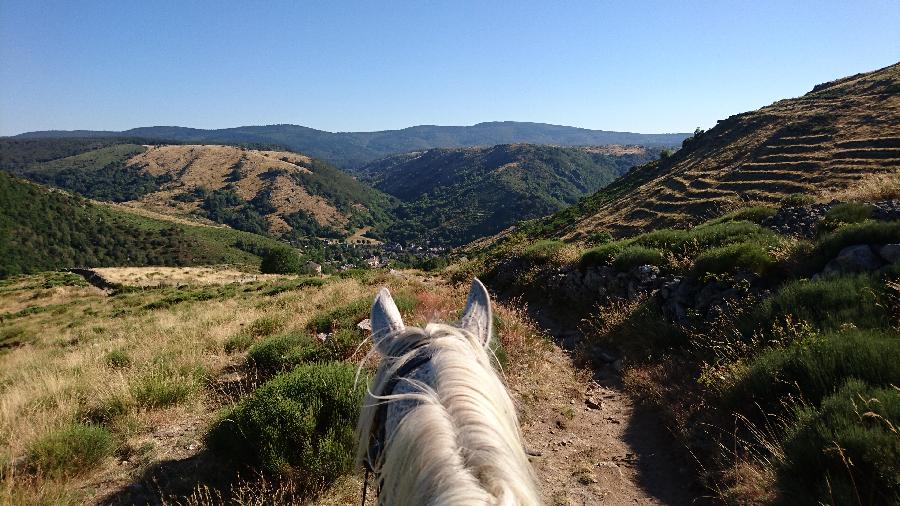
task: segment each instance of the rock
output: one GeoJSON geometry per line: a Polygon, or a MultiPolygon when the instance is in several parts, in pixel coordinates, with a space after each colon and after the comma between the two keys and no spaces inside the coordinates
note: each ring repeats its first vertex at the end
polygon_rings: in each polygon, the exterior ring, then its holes
{"type": "Polygon", "coordinates": [[[881,247],[878,252],[882,259],[891,264],[895,262],[900,261],[900,244],[888,244],[881,247]]]}
{"type": "Polygon", "coordinates": [[[328,339],[329,335],[330,334],[324,333],[318,333],[316,336],[317,340],[321,341],[319,342],[324,342],[328,339]]]}
{"type": "Polygon", "coordinates": [[[597,410],[602,409],[602,401],[595,401],[591,398],[587,398],[585,401],[585,405],[590,409],[597,410]]]}
{"type": "Polygon", "coordinates": [[[624,364],[622,360],[618,359],[612,363],[612,367],[617,373],[621,373],[624,369],[624,364]]]}
{"type": "Polygon", "coordinates": [[[359,322],[358,322],[356,326],[361,330],[367,331],[371,331],[371,324],[370,319],[367,318],[363,320],[359,322]]]}
{"type": "Polygon", "coordinates": [[[828,273],[850,273],[874,271],[880,267],[882,263],[872,250],[868,245],[857,245],[843,248],[835,259],[831,260],[826,266],[823,272],[828,273]]]}

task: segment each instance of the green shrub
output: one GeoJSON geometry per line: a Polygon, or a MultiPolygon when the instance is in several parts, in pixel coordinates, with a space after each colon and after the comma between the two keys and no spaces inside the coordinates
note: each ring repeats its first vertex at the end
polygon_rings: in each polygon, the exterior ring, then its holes
{"type": "Polygon", "coordinates": [[[100,464],[105,458],[113,453],[115,446],[112,434],[106,429],[98,425],[79,423],[72,423],[37,440],[31,445],[28,454],[29,463],[40,472],[52,474],[60,473],[65,474],[76,474],[85,472],[100,464]]]}
{"type": "Polygon", "coordinates": [[[820,258],[818,262],[822,265],[829,260],[836,257],[841,250],[848,246],[863,244],[875,244],[880,245],[900,242],[900,221],[868,221],[862,223],[847,225],[821,238],[816,248],[820,258]]]}
{"type": "Polygon", "coordinates": [[[355,443],[354,430],[366,383],[365,377],[355,386],[356,368],[343,362],[300,366],[293,371],[279,376],[260,387],[250,397],[223,413],[213,425],[206,438],[208,446],[214,451],[242,463],[250,462],[271,473],[286,474],[296,479],[302,490],[316,491],[352,469],[355,443]]]}
{"type": "Polygon", "coordinates": [[[523,256],[535,263],[546,263],[553,260],[558,254],[561,249],[565,247],[565,243],[557,240],[541,240],[529,245],[524,249],[523,256]]]}
{"type": "Polygon", "coordinates": [[[694,270],[697,275],[703,275],[708,273],[721,274],[742,270],[752,272],[763,275],[771,271],[777,262],[773,255],[763,246],[754,242],[743,242],[710,249],[700,254],[694,261],[694,270]]]}
{"type": "Polygon", "coordinates": [[[232,353],[246,350],[253,344],[255,340],[253,336],[243,333],[232,336],[226,339],[223,345],[225,352],[232,353]]]}
{"type": "Polygon", "coordinates": [[[816,405],[849,378],[861,379],[872,385],[886,386],[900,378],[900,342],[896,335],[884,331],[858,330],[834,332],[815,338],[812,342],[792,344],[785,348],[773,348],[759,355],[751,362],[749,372],[733,388],[730,394],[732,404],[736,406],[749,406],[755,404],[772,410],[789,393],[816,405]]]}
{"type": "Polygon", "coordinates": [[[789,315],[795,321],[806,321],[825,331],[837,329],[844,325],[851,324],[861,328],[880,328],[888,325],[888,316],[885,307],[879,303],[880,289],[872,277],[865,275],[852,275],[830,277],[813,281],[799,280],[790,282],[781,287],[773,296],[763,301],[742,325],[749,332],[758,329],[770,329],[773,324],[789,315]]]}
{"type": "Polygon", "coordinates": [[[150,408],[157,408],[169,406],[183,402],[189,398],[199,389],[203,374],[201,370],[176,370],[163,366],[157,366],[135,380],[131,384],[131,395],[139,406],[150,408]]]}
{"type": "Polygon", "coordinates": [[[613,236],[609,232],[603,231],[598,232],[594,232],[588,235],[586,242],[592,245],[599,245],[609,243],[614,240],[613,236]]]}
{"type": "Polygon", "coordinates": [[[617,254],[623,250],[625,245],[621,242],[611,242],[587,250],[581,255],[580,264],[584,267],[595,265],[610,265],[617,254]]]}
{"type": "Polygon", "coordinates": [[[106,354],[105,361],[110,367],[117,368],[124,368],[130,366],[132,361],[130,356],[123,350],[117,349],[118,350],[113,350],[106,354]]]}
{"type": "Polygon", "coordinates": [[[795,207],[807,205],[811,204],[815,202],[815,198],[810,195],[799,193],[790,194],[781,199],[781,205],[784,207],[795,207]]]}
{"type": "Polygon", "coordinates": [[[255,320],[248,326],[247,331],[252,337],[264,337],[273,334],[282,328],[283,322],[278,318],[271,316],[266,316],[255,320]]]}
{"type": "Polygon", "coordinates": [[[771,245],[776,243],[779,237],[775,232],[748,221],[722,221],[720,222],[709,222],[695,227],[689,230],[661,229],[638,236],[633,239],[634,244],[650,247],[663,251],[667,251],[677,255],[692,257],[697,254],[709,249],[736,243],[754,241],[764,245],[771,245]]]}
{"type": "Polygon", "coordinates": [[[876,208],[870,204],[851,202],[834,205],[826,214],[824,218],[818,226],[819,232],[836,230],[844,225],[864,222],[871,217],[876,208]]]}
{"type": "Polygon", "coordinates": [[[720,217],[706,222],[706,225],[712,225],[729,221],[746,221],[759,224],[766,219],[776,214],[777,209],[767,206],[752,206],[735,210],[720,217]]]}
{"type": "Polygon", "coordinates": [[[269,337],[250,347],[247,357],[248,363],[252,366],[266,373],[275,373],[287,370],[304,363],[319,360],[321,356],[321,347],[314,337],[302,332],[292,332],[269,337]]]}
{"type": "Polygon", "coordinates": [[[900,487],[897,480],[898,464],[900,460],[900,438],[890,424],[900,420],[900,397],[892,387],[876,388],[854,379],[847,382],[839,391],[823,400],[820,408],[809,407],[799,412],[796,428],[788,434],[784,442],[785,461],[779,470],[778,479],[783,503],[802,505],[835,504],[900,504],[900,487]]]}
{"type": "Polygon", "coordinates": [[[642,246],[633,245],[625,248],[614,257],[613,264],[614,268],[622,272],[626,272],[636,267],[644,265],[662,266],[667,262],[660,252],[654,249],[642,246]]]}
{"type": "Polygon", "coordinates": [[[667,251],[675,253],[684,253],[687,246],[691,241],[691,234],[688,230],[672,229],[658,229],[635,237],[632,242],[637,245],[649,247],[662,251],[667,251]]]}
{"type": "Polygon", "coordinates": [[[299,272],[301,265],[300,258],[296,250],[292,248],[282,247],[270,249],[263,258],[260,267],[261,273],[288,274],[293,274],[299,272]]]}
{"type": "MultiPolygon", "coordinates": [[[[332,332],[341,329],[355,329],[358,322],[369,317],[373,297],[365,297],[319,313],[311,318],[306,327],[313,333],[332,332]]],[[[408,293],[401,291],[393,295],[394,300],[401,314],[407,314],[414,310],[418,302],[416,298],[408,293]]]]}

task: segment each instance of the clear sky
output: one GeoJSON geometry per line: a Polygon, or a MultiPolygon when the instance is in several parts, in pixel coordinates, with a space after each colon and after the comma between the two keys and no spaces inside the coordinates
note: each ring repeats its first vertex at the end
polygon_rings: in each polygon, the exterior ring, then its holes
{"type": "Polygon", "coordinates": [[[534,121],[599,129],[652,133],[686,131],[714,125],[716,120],[809,91],[814,84],[900,62],[900,1],[673,1],[669,2],[605,1],[490,2],[382,1],[86,1],[0,0],[0,136],[38,129],[125,129],[138,126],[169,125],[211,128],[258,124],[292,123],[333,131],[357,131],[399,128],[420,124],[463,125],[496,120],[534,121]]]}

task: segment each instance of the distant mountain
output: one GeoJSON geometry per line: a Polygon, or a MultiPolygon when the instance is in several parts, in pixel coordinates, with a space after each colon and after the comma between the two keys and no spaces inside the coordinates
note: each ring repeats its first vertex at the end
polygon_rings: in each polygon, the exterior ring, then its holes
{"type": "Polygon", "coordinates": [[[622,236],[656,228],[696,224],[734,207],[760,203],[779,203],[787,196],[796,195],[823,200],[855,188],[896,186],[900,172],[900,63],[877,71],[851,76],[815,86],[812,91],[801,97],[779,101],[755,111],[735,115],[720,121],[714,128],[685,140],[682,148],[669,158],[637,168],[602,190],[537,225],[544,234],[571,237],[606,229],[622,236]]]}
{"type": "Polygon", "coordinates": [[[250,149],[218,145],[143,145],[130,142],[104,143],[89,140],[52,139],[36,140],[1,139],[0,144],[0,169],[39,183],[55,186],[97,200],[118,202],[170,216],[220,223],[249,232],[293,239],[349,236],[364,227],[380,230],[391,222],[392,199],[327,163],[294,152],[250,149]]]}
{"type": "Polygon", "coordinates": [[[658,147],[678,146],[690,133],[647,134],[594,130],[538,123],[504,121],[480,123],[472,126],[416,126],[403,129],[369,132],[330,132],[294,125],[247,126],[209,130],[170,126],[141,127],[120,132],[106,131],[45,131],[24,133],[14,137],[20,139],[47,138],[68,138],[137,137],[160,140],[197,143],[244,143],[279,146],[325,160],[344,168],[352,169],[392,154],[436,148],[485,147],[500,144],[525,143],[570,146],[604,145],[613,144],[658,147]]]}
{"type": "Polygon", "coordinates": [[[508,144],[485,148],[434,149],[392,156],[369,164],[359,169],[359,173],[381,190],[403,201],[395,211],[396,221],[386,235],[388,239],[404,243],[425,241],[456,246],[486,235],[494,234],[520,220],[545,216],[576,202],[579,198],[607,185],[630,168],[658,157],[660,150],[636,146],[613,146],[582,148],[545,146],[524,144],[508,144]]]}

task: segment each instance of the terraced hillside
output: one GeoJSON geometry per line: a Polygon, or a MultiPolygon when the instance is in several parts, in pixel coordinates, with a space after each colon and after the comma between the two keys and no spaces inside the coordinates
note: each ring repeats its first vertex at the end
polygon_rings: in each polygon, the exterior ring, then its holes
{"type": "Polygon", "coordinates": [[[669,158],[639,168],[580,204],[549,220],[556,235],[570,236],[604,229],[623,234],[667,226],[695,224],[736,206],[750,202],[775,203],[790,195],[806,195],[825,200],[866,185],[882,191],[889,197],[897,190],[900,167],[900,63],[874,72],[852,76],[816,86],[811,92],[799,98],[783,100],[758,110],[729,117],[710,129],[684,141],[682,149],[669,158]]]}

